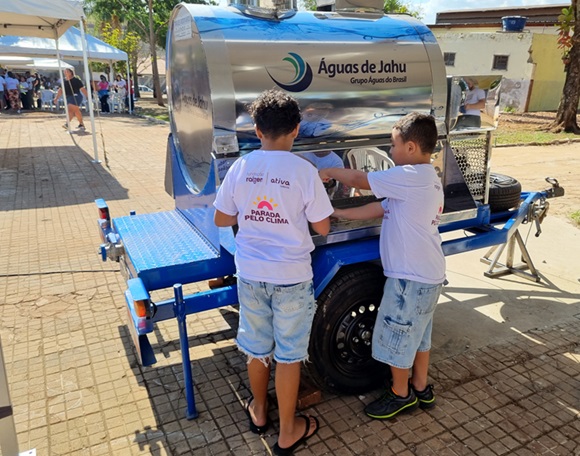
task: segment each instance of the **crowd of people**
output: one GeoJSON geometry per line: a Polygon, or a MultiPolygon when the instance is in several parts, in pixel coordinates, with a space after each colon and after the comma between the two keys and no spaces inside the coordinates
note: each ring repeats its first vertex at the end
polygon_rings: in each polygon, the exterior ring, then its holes
{"type": "Polygon", "coordinates": [[[57,84],[57,79],[51,79],[47,76],[42,76],[37,73],[32,74],[28,71],[21,73],[0,69],[0,112],[7,110],[19,114],[23,110],[30,110],[40,108],[40,90],[44,89],[48,89],[57,84]]]}
{"type": "Polygon", "coordinates": [[[131,72],[130,75],[129,83],[118,73],[113,81],[108,81],[107,77],[104,73],[100,75],[99,81],[94,82],[94,90],[97,92],[101,107],[101,113],[105,114],[110,112],[109,99],[112,92],[118,93],[120,99],[124,100],[124,106],[127,111],[134,111],[134,87],[131,72]]]}
{"type": "MultiPolygon", "coordinates": [[[[42,105],[41,91],[45,90],[61,91],[61,80],[29,71],[22,73],[0,69],[0,113],[5,112],[19,114],[24,110],[30,110],[41,109],[42,105]]],[[[100,81],[94,83],[94,89],[98,94],[101,106],[101,113],[110,113],[108,98],[112,92],[119,94],[119,98],[123,101],[124,110],[128,112],[134,110],[134,93],[132,79],[128,83],[120,74],[110,83],[105,75],[100,75],[100,81]]],[[[65,83],[74,79],[80,79],[74,76],[74,72],[68,69],[64,71],[65,77],[65,83]],[[67,73],[72,74],[70,78],[66,77],[67,73]]],[[[78,111],[82,98],[74,100],[67,100],[67,105],[71,105],[68,101],[75,101],[78,103],[73,105],[78,111]]],[[[83,93],[86,98],[87,94],[78,89],[71,91],[77,94],[83,93]]],[[[55,105],[60,96],[55,98],[55,105]]],[[[65,88],[68,97],[69,90],[65,88]]]]}

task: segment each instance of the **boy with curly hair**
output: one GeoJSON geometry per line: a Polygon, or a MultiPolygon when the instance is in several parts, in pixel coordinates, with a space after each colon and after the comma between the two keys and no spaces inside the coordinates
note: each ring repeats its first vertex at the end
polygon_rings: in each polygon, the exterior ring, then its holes
{"type": "Polygon", "coordinates": [[[219,189],[214,205],[216,209],[214,221],[219,226],[240,226],[236,235],[236,261],[238,294],[240,306],[239,325],[236,342],[240,350],[248,356],[248,374],[252,394],[245,406],[251,432],[262,434],[269,428],[267,392],[272,358],[276,363],[275,387],[279,410],[280,428],[278,440],[273,449],[275,455],[287,455],[318,431],[319,423],[315,417],[295,414],[300,378],[300,363],[307,360],[309,338],[315,309],[310,252],[315,248],[308,227],[322,235],[327,235],[330,228],[329,217],[333,210],[316,170],[310,163],[291,152],[294,140],[298,134],[301,115],[298,104],[294,98],[280,91],[270,90],[261,94],[249,108],[257,136],[261,141],[261,148],[241,157],[232,165],[219,189]]]}

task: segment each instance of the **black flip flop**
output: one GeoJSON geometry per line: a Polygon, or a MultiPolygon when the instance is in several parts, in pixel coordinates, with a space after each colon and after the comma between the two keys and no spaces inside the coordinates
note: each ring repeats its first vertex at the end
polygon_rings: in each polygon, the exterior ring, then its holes
{"type": "Polygon", "coordinates": [[[251,396],[247,400],[244,409],[249,419],[249,423],[250,431],[255,434],[262,434],[266,433],[270,426],[270,422],[267,418],[266,424],[261,426],[256,425],[253,421],[249,409],[249,407],[254,398],[255,397],[251,396]]]}
{"type": "Polygon", "coordinates": [[[298,417],[303,418],[306,422],[306,428],[303,436],[299,439],[292,445],[290,447],[284,448],[280,447],[277,442],[273,448],[273,453],[277,456],[291,456],[296,448],[305,443],[309,439],[317,433],[320,427],[318,419],[314,417],[303,415],[298,415],[298,417]],[[310,417],[314,420],[316,426],[312,434],[308,435],[310,428],[310,417]]]}

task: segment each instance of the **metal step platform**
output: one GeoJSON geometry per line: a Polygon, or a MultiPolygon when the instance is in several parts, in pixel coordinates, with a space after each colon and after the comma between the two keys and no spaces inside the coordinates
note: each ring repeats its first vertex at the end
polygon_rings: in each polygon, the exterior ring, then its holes
{"type": "Polygon", "coordinates": [[[124,247],[124,259],[130,276],[142,279],[147,289],[152,290],[170,287],[177,283],[192,283],[232,273],[235,269],[232,256],[224,250],[218,252],[197,229],[177,210],[163,212],[127,216],[113,219],[114,227],[124,247]]]}

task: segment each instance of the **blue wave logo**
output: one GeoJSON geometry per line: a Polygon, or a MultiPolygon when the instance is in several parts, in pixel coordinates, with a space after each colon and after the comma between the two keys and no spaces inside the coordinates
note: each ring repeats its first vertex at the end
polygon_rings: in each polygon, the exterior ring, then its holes
{"type": "Polygon", "coordinates": [[[295,53],[289,52],[290,57],[286,57],[282,60],[289,62],[294,67],[295,73],[294,79],[288,83],[283,83],[275,79],[267,69],[267,71],[272,80],[280,87],[285,90],[291,92],[301,92],[307,89],[310,85],[313,78],[313,74],[310,65],[303,60],[302,57],[295,53]]]}

